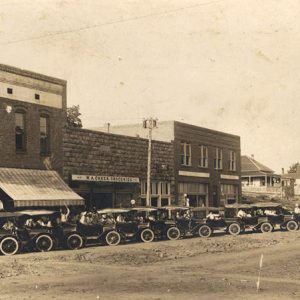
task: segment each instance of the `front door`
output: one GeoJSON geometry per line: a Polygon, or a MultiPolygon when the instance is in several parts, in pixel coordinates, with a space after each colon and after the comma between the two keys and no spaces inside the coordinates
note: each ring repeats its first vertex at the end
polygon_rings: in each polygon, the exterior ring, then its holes
{"type": "Polygon", "coordinates": [[[96,207],[96,209],[111,208],[113,207],[113,193],[95,193],[94,195],[93,193],[92,206],[92,207],[96,207]]]}

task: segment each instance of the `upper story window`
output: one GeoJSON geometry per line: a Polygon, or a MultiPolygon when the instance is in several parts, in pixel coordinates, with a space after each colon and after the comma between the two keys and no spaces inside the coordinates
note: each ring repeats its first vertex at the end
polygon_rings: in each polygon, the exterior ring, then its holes
{"type": "Polygon", "coordinates": [[[229,154],[229,170],[232,171],[236,171],[236,153],[234,151],[230,151],[229,154]]]}
{"type": "Polygon", "coordinates": [[[200,145],[202,146],[199,146],[200,153],[199,162],[199,167],[207,168],[208,166],[208,147],[206,146],[200,145]]]}
{"type": "Polygon", "coordinates": [[[13,94],[13,89],[11,88],[7,88],[7,94],[13,94]]]}
{"type": "Polygon", "coordinates": [[[215,151],[214,165],[214,169],[218,170],[221,169],[222,169],[222,149],[218,148],[216,148],[215,151]]]}
{"type": "Polygon", "coordinates": [[[35,96],[35,100],[39,101],[40,99],[40,94],[37,94],[36,92],[35,96]]]}
{"type": "Polygon", "coordinates": [[[191,144],[182,142],[180,146],[180,153],[181,165],[191,166],[191,144]]]}
{"type": "Polygon", "coordinates": [[[49,117],[47,116],[40,116],[40,153],[43,154],[48,154],[50,150],[50,145],[49,126],[49,117]]]}
{"type": "Polygon", "coordinates": [[[15,114],[15,140],[16,150],[19,151],[25,151],[26,149],[26,144],[25,125],[25,113],[23,112],[17,111],[15,114]]]}

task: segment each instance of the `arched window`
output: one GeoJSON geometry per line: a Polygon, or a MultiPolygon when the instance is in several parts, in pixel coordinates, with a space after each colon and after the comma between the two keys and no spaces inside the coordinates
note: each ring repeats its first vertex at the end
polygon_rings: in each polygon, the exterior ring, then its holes
{"type": "Polygon", "coordinates": [[[41,115],[40,118],[40,152],[42,155],[46,155],[49,154],[50,150],[50,129],[49,116],[47,115],[41,115]]]}
{"type": "Polygon", "coordinates": [[[26,115],[24,111],[19,111],[19,110],[15,112],[15,139],[16,151],[26,151],[26,125],[25,123],[26,119],[26,115]]]}

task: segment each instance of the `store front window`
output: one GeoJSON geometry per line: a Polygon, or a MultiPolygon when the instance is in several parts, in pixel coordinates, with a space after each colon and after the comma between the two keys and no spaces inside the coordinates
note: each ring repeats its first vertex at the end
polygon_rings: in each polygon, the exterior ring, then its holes
{"type": "Polygon", "coordinates": [[[230,184],[221,184],[221,191],[220,204],[223,206],[227,204],[233,204],[237,202],[238,198],[238,185],[230,184]]]}
{"type": "Polygon", "coordinates": [[[181,182],[183,183],[179,183],[179,204],[182,205],[186,205],[185,200],[187,197],[189,200],[189,205],[192,207],[201,207],[208,206],[208,184],[202,183],[189,183],[181,182]]]}
{"type": "MultiPolygon", "coordinates": [[[[170,187],[170,183],[168,182],[152,181],[151,186],[151,206],[159,207],[163,206],[170,205],[171,201],[170,187]]],[[[147,184],[147,181],[142,181],[141,184],[141,204],[146,207],[147,184]]]]}

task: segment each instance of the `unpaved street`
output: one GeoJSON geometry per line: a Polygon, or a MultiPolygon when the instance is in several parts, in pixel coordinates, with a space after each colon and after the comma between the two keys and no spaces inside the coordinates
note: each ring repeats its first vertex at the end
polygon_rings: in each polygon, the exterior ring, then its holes
{"type": "Polygon", "coordinates": [[[218,235],[208,239],[194,238],[175,241],[166,241],[147,244],[128,244],[115,247],[90,247],[75,251],[57,251],[49,253],[34,253],[18,255],[13,257],[0,257],[1,263],[1,292],[0,299],[157,299],[300,299],[300,261],[299,257],[300,241],[300,231],[294,233],[288,232],[275,232],[271,234],[247,234],[237,237],[218,235]],[[263,252],[264,258],[262,273],[261,290],[257,292],[256,287],[259,259],[263,252]]]}

